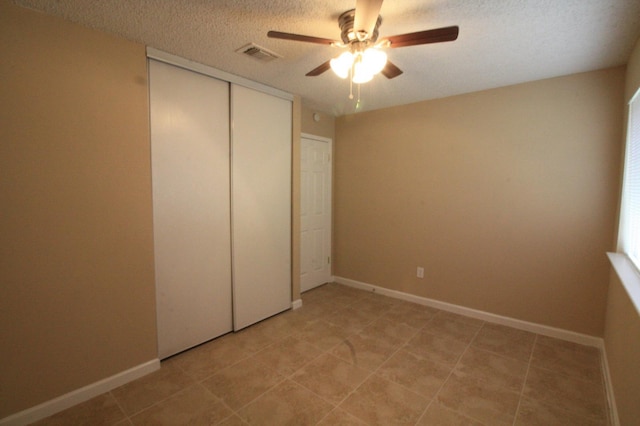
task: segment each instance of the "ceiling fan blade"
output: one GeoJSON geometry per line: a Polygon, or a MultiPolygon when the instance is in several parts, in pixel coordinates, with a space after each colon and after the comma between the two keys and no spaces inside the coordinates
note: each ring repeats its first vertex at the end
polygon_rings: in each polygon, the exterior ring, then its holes
{"type": "Polygon", "coordinates": [[[383,0],[357,0],[356,4],[353,29],[355,33],[364,32],[370,36],[372,35],[375,28],[376,23],[378,19],[383,0]]]}
{"type": "Polygon", "coordinates": [[[306,76],[317,76],[325,72],[330,69],[330,60],[329,60],[307,73],[306,76]]]}
{"type": "Polygon", "coordinates": [[[383,75],[389,79],[395,78],[403,73],[403,71],[396,66],[396,65],[391,62],[387,60],[387,62],[385,66],[381,72],[383,75]]]}
{"type": "Polygon", "coordinates": [[[306,42],[320,44],[325,44],[330,45],[334,43],[338,43],[338,41],[324,38],[288,33],[276,31],[270,31],[267,33],[267,37],[288,40],[306,42]]]}
{"type": "Polygon", "coordinates": [[[457,39],[459,32],[459,26],[451,26],[442,28],[428,30],[412,33],[392,36],[387,38],[390,43],[389,47],[394,48],[442,42],[453,41],[457,39]]]}

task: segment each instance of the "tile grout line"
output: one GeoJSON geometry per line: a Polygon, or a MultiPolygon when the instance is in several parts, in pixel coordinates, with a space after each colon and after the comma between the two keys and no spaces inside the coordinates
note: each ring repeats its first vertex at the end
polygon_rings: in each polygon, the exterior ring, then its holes
{"type": "MultiPolygon", "coordinates": [[[[370,372],[363,380],[360,384],[350,391],[347,394],[340,402],[335,405],[333,409],[322,418],[318,423],[328,417],[331,412],[335,411],[335,409],[340,408],[341,404],[349,398],[353,394],[366,382],[371,378],[386,361],[392,357],[403,348],[406,342],[398,347],[388,358],[377,367],[370,372]]],[[[335,356],[329,353],[329,352],[347,340],[350,336],[359,334],[363,330],[377,321],[381,319],[381,317],[377,317],[369,322],[366,326],[361,329],[360,331],[352,333],[330,349],[326,353],[333,356],[335,356]]],[[[354,414],[346,411],[349,415],[367,424],[369,423],[354,414]]],[[[408,341],[417,335],[421,329],[416,329],[415,333],[410,337],[406,340],[408,341]]],[[[355,366],[355,367],[360,368],[356,364],[352,364],[345,360],[339,357],[336,357],[337,359],[355,366]]],[[[388,311],[392,309],[391,305],[387,310],[388,311]]],[[[421,396],[411,390],[410,391],[415,394],[421,396]]],[[[353,306],[357,301],[357,300],[352,303],[353,306]]],[[[400,385],[405,389],[410,390],[401,385],[400,385]]],[[[327,402],[326,399],[320,396],[324,400],[327,402]]]]}
{"type": "MultiPolygon", "coordinates": [[[[304,342],[321,350],[320,353],[301,366],[293,372],[287,375],[282,375],[283,379],[242,406],[238,410],[234,410],[229,407],[233,413],[239,417],[244,423],[244,419],[238,412],[286,381],[290,381],[296,385],[302,387],[330,405],[332,408],[328,413],[319,420],[319,423],[321,421],[337,408],[339,404],[335,405],[322,396],[298,382],[292,379],[296,372],[304,368],[319,358],[324,355],[331,355],[329,352],[343,342],[340,342],[328,349],[324,350],[315,346],[312,344],[296,337],[300,332],[289,334],[287,337],[293,337],[299,341],[304,342]]],[[[319,320],[331,324],[323,318],[324,314],[315,315],[315,320],[319,320]]],[[[357,300],[345,305],[341,309],[348,307],[357,302],[357,300]]],[[[262,350],[251,355],[252,357],[262,350]]],[[[345,339],[351,335],[356,333],[351,333],[345,339]]],[[[376,320],[371,320],[370,323],[374,322],[376,320]]]]}
{"type": "MultiPolygon", "coordinates": [[[[332,409],[323,416],[316,424],[320,423],[326,418],[334,411],[350,396],[353,391],[349,392],[346,397],[336,404],[328,400],[303,384],[291,379],[292,382],[302,387],[318,397],[327,403],[332,406],[332,409]]],[[[343,362],[349,362],[345,360],[330,353],[334,349],[340,345],[345,341],[351,336],[359,333],[359,331],[351,333],[340,341],[340,342],[321,353],[316,357],[297,370],[296,372],[300,370],[308,365],[315,360],[324,355],[332,356],[339,360],[343,362]]],[[[377,320],[372,320],[367,323],[363,329],[371,324],[377,320]]],[[[355,301],[345,307],[349,307],[358,301],[355,301]]],[[[358,417],[354,416],[350,413],[347,414],[351,415],[359,420],[363,420],[358,417]]],[[[289,378],[295,374],[295,372],[288,377],[289,378]]],[[[367,376],[363,382],[367,380],[369,376],[367,376]]],[[[355,388],[357,389],[362,383],[355,388]]]]}
{"type": "MultiPolygon", "coordinates": [[[[424,416],[435,399],[436,399],[437,395],[444,384],[448,379],[449,376],[452,372],[455,367],[454,365],[449,372],[449,374],[442,384],[438,390],[431,398],[429,402],[425,408],[417,419],[416,424],[420,422],[420,421],[424,416]]],[[[426,329],[429,323],[443,311],[438,310],[419,330],[412,338],[413,338],[420,332],[426,329]]],[[[418,356],[422,359],[424,359],[423,357],[415,354],[409,351],[406,351],[412,354],[418,356]]],[[[441,363],[436,363],[439,364],[441,363]]]]}
{"type": "MultiPolygon", "coordinates": [[[[135,424],[132,419],[136,416],[153,408],[161,404],[178,395],[183,393],[189,388],[193,386],[199,386],[203,388],[208,392],[211,393],[210,391],[199,382],[195,381],[196,382],[191,383],[185,387],[181,388],[177,391],[166,397],[154,402],[154,403],[127,416],[131,422],[131,423],[135,424]]],[[[218,399],[218,397],[212,394],[212,395],[218,399]]]]}
{"type": "MultiPolygon", "coordinates": [[[[164,399],[159,401],[135,414],[136,415],[177,395],[188,388],[194,385],[198,385],[222,403],[232,413],[223,419],[223,421],[235,415],[242,419],[238,414],[237,411],[232,408],[221,398],[216,395],[204,385],[204,382],[212,378],[221,372],[255,356],[259,353],[276,344],[278,340],[282,340],[292,335],[293,334],[287,334],[254,351],[246,350],[248,354],[236,360],[233,363],[221,368],[210,374],[203,377],[197,378],[182,367],[180,363],[176,363],[176,367],[184,374],[192,380],[193,382],[179,391],[164,399]]],[[[228,344],[231,345],[237,349],[244,350],[244,349],[231,340],[228,344]]],[[[233,339],[234,333],[233,331],[222,336],[228,336],[229,340],[233,339]]],[[[213,341],[217,339],[211,339],[213,340],[203,343],[205,344],[213,341]]],[[[253,400],[243,406],[248,405],[253,400]]],[[[273,388],[272,386],[267,391],[273,388]]],[[[279,381],[276,385],[280,383],[279,381]]]]}
{"type": "Polygon", "coordinates": [[[181,387],[180,389],[168,396],[159,400],[148,406],[129,414],[127,412],[122,405],[118,398],[113,392],[113,390],[108,392],[112,395],[118,405],[125,415],[125,417],[131,424],[135,424],[132,419],[139,414],[150,409],[159,404],[181,393],[186,389],[196,384],[199,384],[199,382],[188,374],[178,365],[175,366],[193,382],[185,387],[181,387]]]}
{"type": "Polygon", "coordinates": [[[216,395],[200,382],[196,383],[205,391],[211,395],[217,400],[232,413],[219,421],[218,424],[228,419],[237,414],[224,400],[216,395]]]}
{"type": "MultiPolygon", "coordinates": [[[[535,369],[554,374],[556,376],[571,380],[576,380],[585,383],[592,386],[594,382],[565,372],[561,372],[542,366],[536,365],[535,369]]],[[[556,407],[559,411],[590,420],[598,420],[593,416],[588,414],[582,413],[572,409],[564,407],[556,407]]],[[[549,402],[545,400],[541,400],[537,398],[530,398],[538,403],[545,404],[549,404],[549,402]]],[[[530,369],[528,367],[526,378],[524,379],[528,378],[528,374],[530,369]]],[[[603,405],[606,411],[606,400],[603,405]]],[[[605,417],[607,415],[605,412],[605,417]]],[[[524,394],[524,387],[523,392],[524,394]]]]}
{"type": "Polygon", "coordinates": [[[515,426],[518,418],[522,401],[527,383],[528,378],[531,367],[533,357],[538,339],[538,334],[536,333],[527,365],[527,369],[519,396],[518,403],[512,425],[515,426]]]}
{"type": "MultiPolygon", "coordinates": [[[[414,334],[407,338],[405,342],[398,347],[395,351],[390,354],[388,358],[383,361],[379,366],[372,370],[370,374],[355,388],[351,391],[335,406],[333,411],[337,408],[347,399],[359,389],[362,385],[379,371],[379,370],[385,363],[399,352],[406,349],[405,348],[408,342],[419,334],[422,330],[426,329],[428,325],[437,315],[443,311],[439,310],[419,328],[409,327],[415,329],[414,334]]],[[[426,399],[425,396],[399,383],[387,379],[383,377],[379,378],[398,386],[413,394],[426,399]]],[[[422,418],[435,398],[435,395],[429,402],[423,411],[418,417],[417,422],[422,418]]],[[[464,353],[486,322],[483,321],[483,325],[479,328],[471,339],[469,344],[461,356],[460,359],[464,353]]],[[[368,325],[372,324],[382,318],[377,318],[376,320],[372,320],[368,325]]],[[[337,344],[326,352],[328,353],[340,344],[337,344]]],[[[348,412],[346,412],[350,415],[355,417],[360,420],[360,418],[348,412]]],[[[331,413],[331,411],[320,420],[321,421],[331,413]]],[[[454,368],[455,370],[455,365],[451,370],[450,375],[454,368]]],[[[355,335],[359,333],[351,333],[355,335]]],[[[327,400],[320,396],[323,400],[327,400]]],[[[413,353],[409,351],[407,352],[413,354],[413,353]]],[[[348,337],[343,340],[344,342],[348,337]]],[[[349,361],[343,360],[343,361],[347,362],[349,361]]],[[[337,357],[339,359],[343,359],[338,357],[337,357]]],[[[420,358],[424,357],[419,356],[420,358]]],[[[443,384],[446,382],[446,379],[443,384]]]]}
{"type": "MultiPolygon", "coordinates": [[[[238,408],[237,410],[232,408],[222,399],[207,389],[210,393],[222,402],[233,414],[224,419],[227,419],[235,414],[240,419],[245,423],[247,423],[238,411],[240,411],[260,398],[275,388],[288,380],[300,386],[300,384],[290,379],[295,373],[295,372],[303,368],[324,354],[326,352],[322,352],[310,360],[293,373],[286,375],[279,374],[282,378],[282,379],[249,401],[238,408]]],[[[246,360],[256,355],[260,352],[271,346],[270,344],[264,348],[243,359],[246,360]]],[[[270,367],[269,366],[258,360],[254,360],[264,366],[270,367]]],[[[285,337],[291,337],[296,338],[294,333],[285,337]]],[[[203,380],[207,380],[214,376],[216,373],[203,380]]],[[[201,380],[199,383],[206,389],[201,380]]],[[[232,367],[238,363],[236,363],[226,368],[232,367]]],[[[219,371],[225,370],[223,368],[219,371]]],[[[298,339],[296,340],[303,341],[298,339]]]]}
{"type": "Polygon", "coordinates": [[[134,412],[130,414],[125,413],[132,424],[133,422],[132,418],[162,403],[183,392],[188,388],[195,385],[199,385],[199,383],[195,380],[185,387],[182,387],[176,391],[165,397],[161,399],[156,401],[150,405],[134,412]]]}
{"type": "MultiPolygon", "coordinates": [[[[325,419],[331,412],[338,408],[367,381],[371,377],[375,374],[376,368],[369,373],[360,384],[350,391],[347,394],[340,402],[336,404],[334,408],[321,419],[318,423],[325,419]]],[[[357,333],[352,333],[346,337],[339,343],[327,351],[331,356],[329,352],[344,342],[352,335],[357,334],[380,319],[379,316],[371,321],[357,333]]],[[[346,412],[350,415],[367,424],[369,423],[366,421],[357,416],[356,416],[349,412],[346,412]]],[[[399,350],[404,346],[400,346],[391,356],[392,356],[399,350]]],[[[341,358],[335,357],[345,362],[349,362],[341,358]]],[[[355,300],[352,304],[353,305],[360,300],[355,300]]],[[[356,364],[351,364],[359,368],[356,364]]],[[[323,397],[322,399],[326,401],[323,397]]],[[[390,308],[386,310],[390,310],[390,308]]]]}
{"type": "Polygon", "coordinates": [[[112,390],[108,391],[108,392],[116,403],[116,404],[124,415],[125,417],[119,421],[129,420],[129,422],[133,424],[133,423],[129,415],[127,414],[122,405],[118,399],[113,393],[112,390]]]}
{"type": "MultiPolygon", "coordinates": [[[[416,331],[402,344],[384,361],[367,376],[362,383],[352,390],[336,407],[337,408],[352,394],[356,392],[364,383],[377,373],[386,362],[402,350],[406,350],[405,347],[410,340],[416,337],[419,333],[427,328],[431,321],[444,311],[438,309],[437,312],[430,317],[421,327],[415,329],[416,331]]],[[[443,382],[443,383],[438,391],[430,400],[425,408],[417,418],[416,423],[419,422],[433,402],[437,395],[453,372],[464,354],[471,345],[471,344],[486,322],[484,320],[482,324],[475,333],[467,346],[456,363],[452,368],[447,378],[443,382]]],[[[395,382],[382,377],[380,378],[393,384],[399,386],[409,392],[426,399],[425,396],[411,389],[400,383],[395,382]]],[[[419,358],[424,359],[421,355],[416,355],[409,351],[406,351],[409,353],[419,357],[419,358]]],[[[374,323],[376,320],[370,322],[370,324],[374,323]]],[[[466,416],[468,417],[474,419],[472,417],[466,416]]],[[[359,417],[355,417],[361,420],[359,417]]]]}
{"type": "MultiPolygon", "coordinates": [[[[437,399],[440,393],[447,383],[453,374],[460,363],[463,357],[469,349],[479,333],[485,325],[487,321],[483,321],[482,326],[478,328],[474,335],[470,340],[463,352],[459,356],[455,364],[452,368],[447,377],[434,395],[431,401],[418,419],[418,423],[422,419],[430,407],[437,399]]],[[[463,414],[464,416],[483,423],[470,416],[466,414],[463,414]]],[[[451,410],[459,414],[456,410],[451,410]]]]}

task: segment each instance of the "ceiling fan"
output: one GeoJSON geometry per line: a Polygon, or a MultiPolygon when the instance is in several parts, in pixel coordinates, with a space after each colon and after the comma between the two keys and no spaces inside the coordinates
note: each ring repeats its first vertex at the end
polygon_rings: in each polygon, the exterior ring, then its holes
{"type": "Polygon", "coordinates": [[[379,14],[383,0],[356,0],[356,7],[341,14],[338,19],[339,26],[341,30],[341,41],[317,37],[274,31],[269,31],[267,35],[271,38],[306,42],[333,46],[345,49],[341,55],[327,61],[306,74],[308,76],[318,76],[331,68],[340,78],[349,78],[352,83],[360,84],[370,81],[374,75],[381,73],[390,80],[404,73],[401,69],[388,60],[383,48],[394,48],[451,41],[457,40],[459,30],[458,26],[453,26],[386,37],[378,41],[379,27],[383,19],[379,14]]]}

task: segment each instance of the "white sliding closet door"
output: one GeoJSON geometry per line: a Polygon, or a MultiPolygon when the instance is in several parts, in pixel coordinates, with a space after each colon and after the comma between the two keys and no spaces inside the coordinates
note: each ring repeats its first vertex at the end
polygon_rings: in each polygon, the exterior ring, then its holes
{"type": "Polygon", "coordinates": [[[150,59],[150,93],[155,263],[156,279],[159,358],[164,358],[228,332],[232,330],[230,235],[229,130],[229,83],[150,59]]]}
{"type": "Polygon", "coordinates": [[[232,236],[234,329],[238,330],[273,315],[290,308],[291,300],[291,117],[292,105],[290,101],[237,85],[231,85],[232,135],[232,236]]]}

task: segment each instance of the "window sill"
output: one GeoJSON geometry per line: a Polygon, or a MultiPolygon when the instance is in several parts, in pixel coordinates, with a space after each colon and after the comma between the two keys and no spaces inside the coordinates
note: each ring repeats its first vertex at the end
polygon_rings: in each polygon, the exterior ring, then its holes
{"type": "Polygon", "coordinates": [[[628,259],[626,255],[618,253],[613,253],[609,252],[607,254],[612,265],[621,282],[625,288],[639,315],[640,313],[640,276],[634,264],[628,259]]]}

